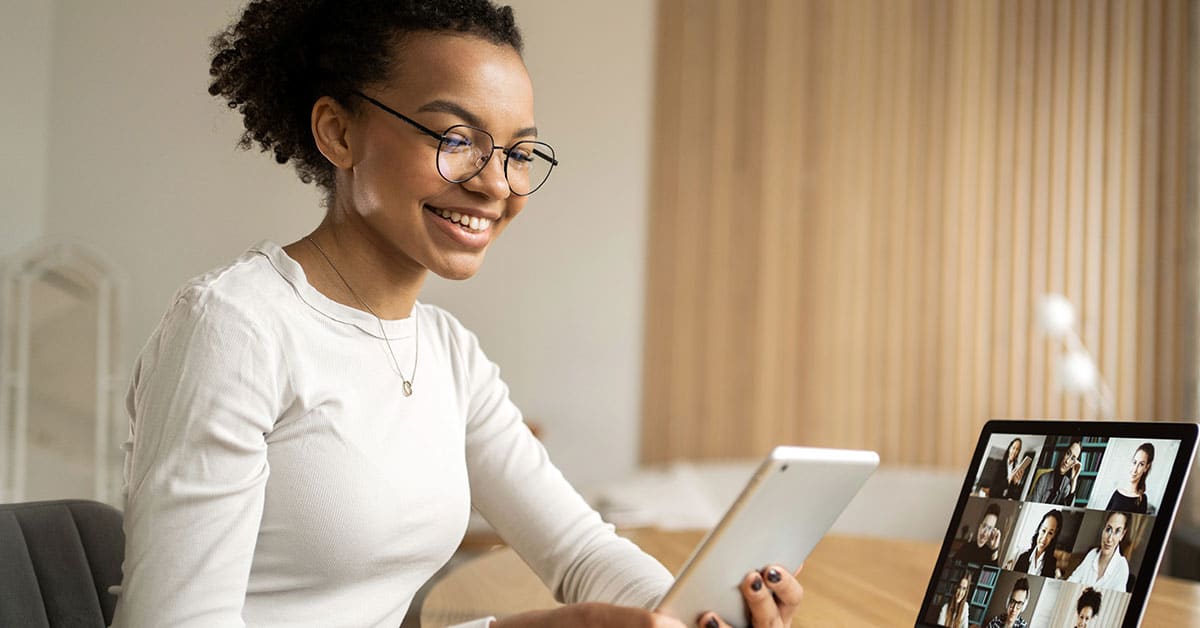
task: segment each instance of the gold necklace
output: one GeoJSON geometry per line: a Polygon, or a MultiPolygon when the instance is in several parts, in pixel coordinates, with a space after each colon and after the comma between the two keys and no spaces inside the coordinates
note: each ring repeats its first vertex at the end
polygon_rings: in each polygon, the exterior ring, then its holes
{"type": "Polygon", "coordinates": [[[331,259],[321,247],[309,235],[304,238],[315,247],[357,302],[368,312],[375,317],[379,325],[381,335],[389,352],[396,373],[401,377],[404,396],[408,397],[413,394],[413,383],[417,369],[419,346],[419,310],[413,307],[414,319],[414,359],[411,378],[406,378],[399,366],[390,341],[380,317],[360,298],[334,264],[331,259]]]}

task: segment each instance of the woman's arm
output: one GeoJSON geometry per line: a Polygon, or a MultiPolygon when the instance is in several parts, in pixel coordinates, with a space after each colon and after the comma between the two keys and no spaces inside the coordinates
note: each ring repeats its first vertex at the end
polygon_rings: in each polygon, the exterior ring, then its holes
{"type": "Polygon", "coordinates": [[[456,335],[468,385],[466,440],[466,455],[473,503],[495,529],[527,562],[561,602],[568,603],[594,601],[644,608],[652,608],[673,582],[672,576],[660,563],[614,532],[569,484],[550,460],[543,446],[530,432],[512,401],[495,365],[482,353],[473,334],[460,329],[456,335]]]}
{"type": "Polygon", "coordinates": [[[222,627],[244,625],[241,615],[261,513],[268,470],[265,439],[278,412],[275,391],[280,390],[280,366],[265,348],[264,337],[237,310],[195,289],[181,294],[139,357],[127,402],[131,424],[125,467],[126,488],[124,577],[113,626],[170,626],[222,627]]]}

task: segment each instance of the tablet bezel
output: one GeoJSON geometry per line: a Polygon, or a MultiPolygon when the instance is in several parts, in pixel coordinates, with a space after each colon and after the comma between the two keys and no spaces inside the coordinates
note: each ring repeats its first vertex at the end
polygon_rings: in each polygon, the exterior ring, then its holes
{"type": "MultiPolygon", "coordinates": [[[[705,562],[714,554],[723,557],[731,552],[731,544],[750,545],[736,554],[745,554],[748,563],[757,559],[779,563],[795,560],[796,565],[786,565],[791,569],[797,568],[828,530],[878,466],[879,455],[872,451],[781,446],[774,449],[763,461],[719,522],[698,545],[678,573],[674,584],[657,606],[658,610],[679,618],[692,626],[698,617],[678,617],[713,610],[732,626],[742,626],[744,619],[744,602],[737,586],[747,570],[761,568],[766,564],[730,569],[727,581],[717,582],[701,574],[711,566],[705,562]],[[837,499],[818,504],[808,503],[810,509],[823,508],[817,517],[810,511],[798,520],[793,510],[772,507],[773,502],[760,502],[753,499],[760,495],[769,496],[778,489],[770,483],[776,478],[791,482],[798,473],[782,478],[783,472],[791,469],[799,473],[829,474],[830,464],[840,465],[846,472],[837,499]],[[763,539],[734,538],[728,533],[744,517],[749,517],[765,530],[773,526],[788,526],[803,533],[791,535],[800,543],[781,550],[773,550],[763,546],[763,539]],[[704,600],[705,608],[688,608],[698,603],[697,598],[704,600]],[[696,578],[708,578],[697,583],[696,578]]],[[[831,483],[826,477],[813,485],[828,491],[831,483]]],[[[796,496],[800,501],[808,496],[796,496]]]]}
{"type": "Polygon", "coordinates": [[[1138,577],[1130,596],[1122,627],[1135,628],[1139,625],[1163,556],[1166,544],[1195,455],[1200,425],[1194,423],[1166,422],[1034,420],[990,420],[985,424],[978,440],[964,479],[923,599],[919,607],[916,628],[935,627],[923,620],[935,596],[940,576],[947,567],[956,532],[956,524],[960,522],[987,452],[991,437],[995,434],[1058,437],[1062,436],[1176,440],[1180,443],[1146,547],[1139,573],[1152,575],[1148,577],[1138,577]]]}

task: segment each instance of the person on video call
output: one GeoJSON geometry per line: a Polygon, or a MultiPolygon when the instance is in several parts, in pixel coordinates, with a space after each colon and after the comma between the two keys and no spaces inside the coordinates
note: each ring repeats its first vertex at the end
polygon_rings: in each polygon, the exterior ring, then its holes
{"type": "Polygon", "coordinates": [[[1028,501],[1070,506],[1074,501],[1078,478],[1082,465],[1080,459],[1082,452],[1082,445],[1080,440],[1072,440],[1063,455],[1058,466],[1040,476],[1035,482],[1028,497],[1028,501]]]}
{"type": "Polygon", "coordinates": [[[1094,588],[1088,587],[1082,592],[1077,601],[1076,605],[1077,609],[1076,615],[1073,619],[1074,623],[1070,625],[1074,628],[1088,628],[1091,620],[1097,616],[1100,610],[1102,599],[1101,593],[1094,588]]]}
{"type": "Polygon", "coordinates": [[[958,561],[983,565],[998,566],[999,552],[1002,534],[997,526],[1001,510],[997,504],[993,503],[988,505],[983,516],[979,522],[975,538],[964,543],[958,550],[954,557],[958,561]]]}
{"type": "Polygon", "coordinates": [[[1104,527],[1101,530],[1098,547],[1092,548],[1071,574],[1068,581],[1097,588],[1121,591],[1127,591],[1130,572],[1128,562],[1121,552],[1121,545],[1127,533],[1132,518],[1127,512],[1106,512],[1104,527]]]}
{"type": "Polygon", "coordinates": [[[1057,564],[1054,553],[1055,542],[1062,527],[1063,519],[1060,510],[1049,510],[1043,517],[1036,532],[1032,538],[1030,548],[1019,556],[1013,568],[1015,571],[1048,577],[1055,577],[1057,573],[1057,564]]]}
{"type": "Polygon", "coordinates": [[[1028,464],[1022,464],[1021,454],[1023,447],[1023,443],[1020,438],[1014,438],[1007,447],[1003,467],[996,471],[989,489],[989,497],[1020,499],[1021,486],[1028,468],[1028,464]]]}
{"type": "MultiPolygon", "coordinates": [[[[513,11],[487,0],[253,0],[213,42],[208,91],[241,115],[243,147],[258,146],[323,194],[323,220],[287,246],[262,241],[225,266],[191,280],[179,291],[135,364],[127,405],[131,424],[126,448],[123,582],[113,625],[119,628],[399,626],[416,593],[456,552],[474,506],[565,605],[551,609],[470,621],[470,628],[728,626],[712,613],[680,620],[651,611],[674,582],[669,571],[606,524],[561,474],[530,430],[478,338],[447,311],[417,299],[429,275],[464,280],[478,273],[493,242],[513,224],[558,162],[535,123],[533,89],[513,11]]],[[[755,627],[789,626],[803,592],[793,573],[778,564],[734,575],[755,627]]],[[[575,216],[581,234],[593,217],[575,216]]]]}
{"type": "Polygon", "coordinates": [[[938,625],[950,628],[968,628],[969,607],[967,599],[971,584],[970,577],[965,574],[960,580],[955,588],[953,598],[942,605],[938,619],[938,625]]]}
{"type": "Polygon", "coordinates": [[[1029,597],[1029,582],[1027,578],[1021,577],[1014,583],[1008,598],[1005,614],[994,616],[983,628],[1028,628],[1028,624],[1020,615],[1025,610],[1029,597]]]}
{"type": "Polygon", "coordinates": [[[1152,514],[1152,509],[1149,505],[1146,493],[1146,478],[1150,472],[1155,455],[1155,449],[1152,443],[1143,443],[1137,449],[1133,457],[1127,482],[1115,489],[1107,505],[1106,510],[1116,510],[1141,514],[1152,514]]]}

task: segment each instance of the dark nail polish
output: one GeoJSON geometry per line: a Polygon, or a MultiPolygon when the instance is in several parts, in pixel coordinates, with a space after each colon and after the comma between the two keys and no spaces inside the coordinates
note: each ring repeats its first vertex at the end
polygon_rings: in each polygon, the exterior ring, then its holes
{"type": "Polygon", "coordinates": [[[714,617],[710,617],[705,624],[705,628],[719,628],[719,624],[718,620],[714,617]]]}
{"type": "Polygon", "coordinates": [[[762,589],[763,585],[762,579],[756,576],[751,585],[751,589],[756,592],[762,589]]]}
{"type": "Polygon", "coordinates": [[[778,583],[781,579],[781,574],[775,569],[773,568],[768,571],[767,578],[771,583],[778,583]]]}

